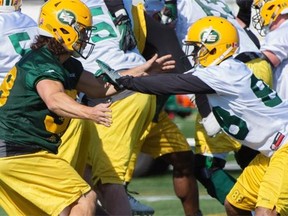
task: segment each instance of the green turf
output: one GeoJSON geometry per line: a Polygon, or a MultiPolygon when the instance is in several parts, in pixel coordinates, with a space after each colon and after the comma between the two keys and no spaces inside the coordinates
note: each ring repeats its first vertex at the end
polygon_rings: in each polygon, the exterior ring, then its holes
{"type": "MultiPolygon", "coordinates": [[[[173,190],[172,179],[172,174],[170,170],[164,174],[157,176],[153,176],[134,178],[129,185],[129,190],[141,193],[133,196],[143,203],[149,205],[155,209],[155,216],[170,216],[168,215],[179,216],[184,215],[181,203],[176,197],[173,190]],[[160,198],[160,200],[151,200],[150,201],[151,197],[156,198],[160,198]],[[167,200],[164,198],[170,198],[167,200]]],[[[224,207],[220,203],[214,199],[207,195],[205,188],[199,183],[200,206],[202,211],[203,215],[208,216],[216,216],[226,215],[224,207]]],[[[231,172],[230,174],[235,177],[239,176],[239,172],[231,172]]]]}
{"type": "Polygon", "coordinates": [[[0,216],[6,216],[7,215],[5,211],[0,207],[0,216]]]}

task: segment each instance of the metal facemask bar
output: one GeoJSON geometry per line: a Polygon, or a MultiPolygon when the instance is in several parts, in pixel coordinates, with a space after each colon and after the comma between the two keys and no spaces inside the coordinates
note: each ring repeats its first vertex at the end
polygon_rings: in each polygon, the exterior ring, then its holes
{"type": "Polygon", "coordinates": [[[92,32],[92,27],[86,27],[86,28],[82,25],[78,23],[74,23],[72,26],[77,32],[79,37],[77,41],[72,46],[74,50],[73,56],[76,57],[81,57],[85,59],[87,59],[91,54],[93,50],[95,45],[93,43],[89,42],[92,32]],[[85,53],[84,51],[85,49],[85,53]]]}

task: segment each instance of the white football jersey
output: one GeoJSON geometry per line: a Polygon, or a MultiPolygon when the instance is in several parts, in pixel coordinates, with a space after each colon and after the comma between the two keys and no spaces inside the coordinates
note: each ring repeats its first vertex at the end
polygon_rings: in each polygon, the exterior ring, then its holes
{"type": "Polygon", "coordinates": [[[106,63],[112,68],[116,70],[131,68],[142,64],[146,61],[139,52],[137,48],[134,49],[125,53],[119,48],[120,35],[112,20],[104,1],[102,0],[82,0],[90,9],[92,14],[93,24],[94,29],[91,37],[90,41],[95,44],[94,50],[90,56],[86,60],[82,59],[78,59],[83,63],[84,68],[90,72],[93,73],[97,72],[99,69],[98,65],[95,60],[98,59],[106,63]]]}
{"type": "Polygon", "coordinates": [[[273,87],[278,93],[282,98],[287,98],[288,100],[288,84],[287,86],[288,80],[288,51],[287,53],[288,47],[288,35],[287,31],[288,25],[288,20],[287,20],[281,24],[278,28],[268,33],[265,37],[261,45],[261,49],[259,50],[263,51],[268,50],[274,53],[280,61],[281,62],[277,67],[273,69],[273,87]]]}
{"type": "Polygon", "coordinates": [[[9,71],[19,60],[30,48],[31,43],[33,42],[34,38],[38,33],[38,28],[36,23],[33,19],[26,15],[18,11],[14,12],[0,13],[0,39],[1,37],[0,44],[0,83],[2,83],[3,79],[9,71]]]}
{"type": "Polygon", "coordinates": [[[256,78],[246,66],[233,58],[229,58],[217,66],[202,68],[197,68],[193,74],[198,77],[204,82],[216,91],[216,94],[208,94],[207,96],[214,114],[220,125],[225,132],[239,140],[243,144],[253,149],[258,150],[267,156],[271,156],[275,150],[287,142],[288,134],[288,117],[287,113],[288,107],[288,101],[282,101],[275,91],[269,88],[263,81],[256,78]]]}

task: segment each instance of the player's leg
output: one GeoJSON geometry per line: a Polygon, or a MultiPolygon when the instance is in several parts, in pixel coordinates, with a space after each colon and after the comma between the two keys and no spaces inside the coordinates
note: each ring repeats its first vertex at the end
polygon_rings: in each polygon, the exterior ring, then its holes
{"type": "Polygon", "coordinates": [[[92,191],[90,187],[66,161],[53,154],[43,151],[32,154],[20,155],[0,158],[0,176],[1,180],[0,187],[0,204],[8,215],[58,215],[68,207],[68,209],[77,209],[81,212],[77,215],[92,215],[95,211],[96,194],[92,191]],[[84,195],[88,195],[86,199],[80,198],[84,195]]]}
{"type": "Polygon", "coordinates": [[[224,170],[223,169],[225,165],[226,161],[220,158],[201,155],[202,154],[196,154],[195,157],[195,175],[198,181],[206,188],[207,192],[211,197],[215,198],[222,204],[224,204],[225,198],[236,181],[231,175],[224,170]]]}
{"type": "Polygon", "coordinates": [[[197,179],[206,188],[209,195],[217,199],[220,203],[224,204],[225,197],[233,186],[236,180],[223,169],[226,163],[226,154],[232,151],[237,151],[241,147],[240,143],[234,140],[224,133],[219,133],[213,137],[208,136],[201,122],[201,118],[198,113],[195,124],[195,153],[196,151],[195,158],[195,175],[197,179]]]}
{"type": "Polygon", "coordinates": [[[194,164],[194,158],[192,150],[183,134],[181,133],[176,124],[171,121],[166,113],[163,110],[160,114],[158,123],[153,123],[150,132],[145,141],[142,147],[142,152],[152,155],[154,158],[161,157],[173,166],[173,181],[175,193],[182,203],[184,211],[186,215],[202,215],[199,208],[199,204],[198,189],[197,182],[194,176],[194,172],[193,168],[194,164]]]}
{"type": "MultiPolygon", "coordinates": [[[[269,158],[268,158],[261,154],[258,154],[244,170],[240,176],[238,177],[237,181],[226,197],[225,204],[225,208],[228,215],[251,215],[251,211],[255,210],[260,183],[262,180],[267,168],[269,164],[269,158]]],[[[266,197],[269,197],[268,193],[266,197]]]]}
{"type": "Polygon", "coordinates": [[[88,151],[89,147],[94,140],[94,136],[96,128],[94,123],[90,122],[92,121],[77,119],[72,119],[67,129],[61,138],[61,144],[58,151],[58,156],[67,161],[79,174],[79,175],[83,176],[86,165],[88,155],[88,151]]]}
{"type": "Polygon", "coordinates": [[[130,159],[134,145],[138,145],[148,125],[151,121],[155,111],[155,96],[136,93],[123,99],[113,102],[110,108],[111,108],[113,115],[113,123],[109,129],[100,125],[96,125],[97,129],[96,133],[98,137],[91,146],[89,153],[89,162],[92,166],[92,181],[93,185],[96,190],[102,205],[107,210],[109,214],[114,215],[120,214],[125,215],[131,215],[131,209],[124,186],[125,178],[128,168],[128,163],[130,159]],[[111,199],[115,200],[112,203],[111,199]]]}

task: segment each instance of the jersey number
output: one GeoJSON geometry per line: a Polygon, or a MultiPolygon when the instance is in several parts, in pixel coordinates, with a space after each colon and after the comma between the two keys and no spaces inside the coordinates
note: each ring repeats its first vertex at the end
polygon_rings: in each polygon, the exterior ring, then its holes
{"type": "MultiPolygon", "coordinates": [[[[218,106],[214,107],[213,108],[213,112],[218,122],[222,128],[225,132],[239,140],[244,140],[246,137],[249,131],[247,124],[244,120],[239,117],[235,115],[231,115],[228,111],[218,106]]],[[[279,97],[276,92],[269,88],[267,84],[266,84],[261,80],[257,79],[254,75],[252,75],[251,80],[251,88],[253,92],[256,96],[258,98],[260,98],[264,105],[270,107],[274,107],[280,104],[282,101],[279,97]]]]}
{"type": "MultiPolygon", "coordinates": [[[[93,29],[91,39],[93,43],[96,43],[100,41],[109,39],[110,38],[116,38],[117,36],[117,35],[113,27],[108,23],[104,21],[100,22],[99,22],[93,25],[93,29]]],[[[101,7],[95,7],[90,9],[91,10],[92,18],[98,16],[103,15],[104,13],[101,7]]],[[[111,19],[112,21],[112,16],[111,19]]]]}
{"type": "Polygon", "coordinates": [[[30,49],[31,48],[23,49],[20,44],[20,43],[24,41],[29,41],[30,39],[30,38],[27,32],[20,32],[22,33],[18,33],[10,35],[9,38],[16,52],[17,53],[22,56],[27,53],[30,49]]]}

